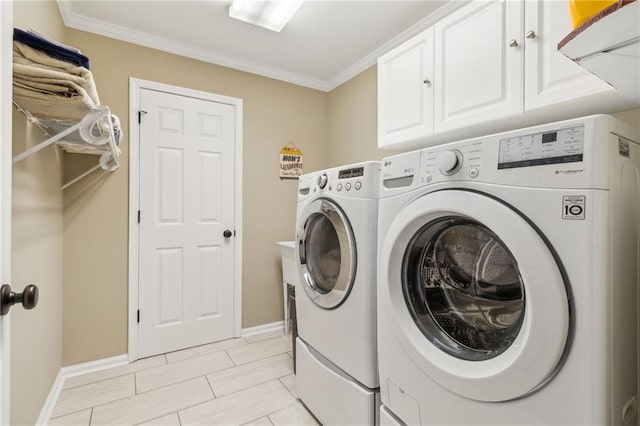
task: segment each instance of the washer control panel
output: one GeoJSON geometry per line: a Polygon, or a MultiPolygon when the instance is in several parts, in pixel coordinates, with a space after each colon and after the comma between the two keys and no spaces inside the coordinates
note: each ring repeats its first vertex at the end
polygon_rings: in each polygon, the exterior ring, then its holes
{"type": "Polygon", "coordinates": [[[419,180],[419,184],[428,184],[442,181],[475,179],[480,175],[482,148],[482,140],[476,140],[466,143],[460,144],[456,144],[454,149],[444,146],[424,149],[421,153],[419,180]]]}
{"type": "Polygon", "coordinates": [[[501,138],[499,142],[499,152],[498,169],[517,168],[544,165],[579,162],[583,161],[584,147],[584,124],[550,131],[501,138]]]}

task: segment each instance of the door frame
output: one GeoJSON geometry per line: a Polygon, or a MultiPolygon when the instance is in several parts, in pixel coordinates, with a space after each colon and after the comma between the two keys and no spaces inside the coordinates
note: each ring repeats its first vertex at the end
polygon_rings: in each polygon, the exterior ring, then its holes
{"type": "Polygon", "coordinates": [[[233,333],[234,337],[241,337],[242,327],[242,201],[243,103],[242,99],[135,78],[129,78],[129,85],[129,230],[128,305],[128,355],[130,363],[138,359],[138,332],[137,321],[139,278],[139,236],[138,217],[140,184],[139,180],[140,162],[140,150],[138,112],[140,108],[140,93],[142,89],[154,90],[171,94],[231,105],[235,108],[235,137],[234,150],[235,162],[234,207],[235,237],[233,282],[234,304],[233,333]]]}
{"type": "MultiPolygon", "coordinates": [[[[9,283],[11,270],[11,190],[12,168],[12,62],[13,5],[12,0],[0,1],[0,50],[1,54],[0,63],[0,118],[2,122],[0,129],[0,284],[9,283]]],[[[10,314],[0,318],[0,424],[10,424],[10,353],[11,329],[10,314]]]]}

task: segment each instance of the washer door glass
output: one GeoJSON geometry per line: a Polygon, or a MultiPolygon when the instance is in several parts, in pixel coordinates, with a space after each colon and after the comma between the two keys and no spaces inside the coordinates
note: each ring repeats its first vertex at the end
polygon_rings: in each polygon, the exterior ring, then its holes
{"type": "Polygon", "coordinates": [[[309,297],[319,306],[329,309],[337,308],[347,297],[352,286],[355,275],[356,261],[356,254],[355,245],[351,228],[345,215],[338,205],[327,199],[318,199],[310,204],[304,212],[306,218],[299,232],[299,247],[298,252],[304,287],[309,297]]]}
{"type": "MultiPolygon", "coordinates": [[[[378,277],[379,321],[390,324],[390,331],[414,364],[440,386],[464,397],[479,401],[507,401],[533,393],[551,381],[562,366],[568,351],[571,331],[569,282],[559,256],[536,223],[497,197],[476,191],[456,189],[428,192],[400,207],[395,199],[380,200],[381,226],[378,277]],[[396,211],[387,224],[384,220],[390,207],[396,211]]],[[[549,230],[556,230],[555,222],[535,216],[549,230]]],[[[504,196],[522,195],[522,189],[504,189],[504,196]]],[[[525,209],[536,206],[536,199],[528,199],[520,205],[525,209]]],[[[542,195],[532,189],[531,195],[542,195]]]]}
{"type": "Polygon", "coordinates": [[[496,234],[478,222],[464,217],[443,217],[426,224],[415,235],[407,249],[404,262],[404,277],[403,290],[410,313],[422,333],[437,347],[456,358],[473,361],[486,360],[496,357],[509,348],[520,332],[525,312],[525,290],[517,263],[509,250],[496,234]]]}

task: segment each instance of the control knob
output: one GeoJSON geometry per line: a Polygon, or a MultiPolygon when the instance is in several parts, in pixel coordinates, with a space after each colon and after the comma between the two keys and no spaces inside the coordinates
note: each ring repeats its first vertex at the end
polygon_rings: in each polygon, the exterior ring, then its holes
{"type": "Polygon", "coordinates": [[[326,186],[328,182],[328,178],[326,174],[322,173],[324,174],[319,175],[317,179],[317,183],[320,189],[324,189],[326,186]]]}
{"type": "Polygon", "coordinates": [[[458,171],[462,164],[462,156],[460,152],[456,150],[449,150],[444,152],[439,156],[437,161],[439,169],[443,174],[447,175],[451,175],[458,171]]]}

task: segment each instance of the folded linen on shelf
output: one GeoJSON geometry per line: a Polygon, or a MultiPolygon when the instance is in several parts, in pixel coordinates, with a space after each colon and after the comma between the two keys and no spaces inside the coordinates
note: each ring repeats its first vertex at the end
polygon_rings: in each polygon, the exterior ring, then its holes
{"type": "Polygon", "coordinates": [[[49,39],[33,31],[25,31],[15,28],[14,29],[13,39],[32,48],[46,53],[48,56],[80,66],[89,69],[89,58],[76,49],[59,43],[49,39]]]}
{"type": "Polygon", "coordinates": [[[92,73],[87,69],[62,60],[53,58],[40,51],[18,41],[14,41],[14,61],[13,65],[14,81],[14,101],[23,108],[30,111],[34,116],[73,121],[80,121],[88,111],[101,104],[100,103],[92,73]]]}

